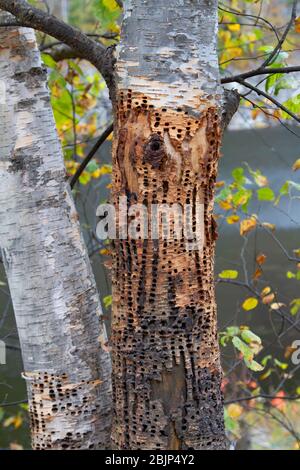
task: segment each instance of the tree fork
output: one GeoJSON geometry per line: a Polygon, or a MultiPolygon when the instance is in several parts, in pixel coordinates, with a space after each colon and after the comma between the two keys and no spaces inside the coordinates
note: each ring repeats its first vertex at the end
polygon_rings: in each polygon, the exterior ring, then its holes
{"type": "Polygon", "coordinates": [[[216,231],[212,212],[221,134],[221,94],[219,84],[216,48],[217,2],[201,0],[168,1],[164,0],[133,0],[125,3],[125,17],[120,45],[118,49],[116,71],[115,135],[113,163],[113,200],[117,208],[120,196],[126,196],[128,209],[134,204],[138,203],[150,208],[152,204],[191,204],[193,208],[192,218],[196,228],[196,204],[203,204],[202,227],[196,229],[204,232],[204,243],[191,249],[183,237],[178,240],[154,240],[150,237],[138,240],[129,238],[115,240],[113,270],[113,313],[112,328],[114,409],[112,439],[115,447],[121,449],[226,449],[228,444],[224,429],[221,384],[222,377],[219,354],[213,272],[216,231]]]}

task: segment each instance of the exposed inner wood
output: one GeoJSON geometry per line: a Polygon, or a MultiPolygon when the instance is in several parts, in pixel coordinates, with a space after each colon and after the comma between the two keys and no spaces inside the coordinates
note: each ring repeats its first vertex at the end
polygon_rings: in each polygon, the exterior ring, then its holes
{"type": "MultiPolygon", "coordinates": [[[[114,241],[112,342],[113,352],[113,375],[115,399],[113,442],[118,449],[221,449],[227,446],[224,430],[222,400],[220,389],[221,373],[217,335],[213,269],[215,230],[212,213],[214,186],[219,155],[220,125],[217,110],[211,105],[197,119],[183,109],[155,108],[147,96],[128,90],[120,92],[114,148],[113,201],[117,208],[120,196],[126,196],[128,208],[137,203],[145,205],[150,213],[152,204],[190,204],[194,209],[199,202],[204,204],[202,227],[204,234],[204,245],[190,248],[183,236],[177,240],[172,237],[168,240],[147,238],[118,240],[114,241]]],[[[201,230],[195,219],[197,215],[192,211],[194,231],[201,230]]]]}

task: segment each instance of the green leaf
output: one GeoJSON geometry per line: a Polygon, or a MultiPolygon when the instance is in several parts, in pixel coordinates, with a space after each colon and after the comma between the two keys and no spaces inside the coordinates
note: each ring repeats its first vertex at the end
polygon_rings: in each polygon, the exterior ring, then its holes
{"type": "Polygon", "coordinates": [[[265,85],[265,90],[268,92],[283,76],[283,74],[281,73],[276,73],[274,74],[270,74],[267,79],[265,85]]]}
{"type": "Polygon", "coordinates": [[[246,329],[247,330],[242,330],[241,335],[242,339],[247,343],[251,343],[254,342],[260,344],[262,343],[261,338],[259,337],[254,333],[250,330],[246,329]]]}
{"type": "Polygon", "coordinates": [[[286,273],[286,277],[289,279],[296,278],[296,276],[293,272],[289,271],[286,273]]]}
{"type": "Polygon", "coordinates": [[[234,194],[233,198],[233,202],[235,206],[241,206],[244,211],[248,210],[247,209],[248,204],[252,196],[252,191],[247,189],[242,188],[234,194]]]}
{"type": "Polygon", "coordinates": [[[275,358],[274,360],[274,364],[280,368],[280,369],[285,370],[288,368],[288,364],[286,363],[284,363],[275,358]]]}
{"type": "Polygon", "coordinates": [[[241,167],[237,167],[232,171],[232,175],[236,183],[240,184],[238,185],[243,185],[245,182],[244,169],[241,167]]]}
{"type": "Polygon", "coordinates": [[[106,309],[108,309],[112,304],[112,295],[107,295],[109,296],[105,296],[103,299],[103,303],[106,309]]]}
{"type": "Polygon", "coordinates": [[[295,298],[297,299],[293,299],[290,304],[291,306],[290,312],[292,315],[296,315],[298,312],[300,308],[300,298],[295,298]]]}
{"type": "Polygon", "coordinates": [[[258,372],[263,370],[264,368],[263,366],[256,361],[254,360],[250,360],[245,359],[245,363],[248,368],[253,371],[258,372]]]}
{"type": "Polygon", "coordinates": [[[231,327],[227,327],[226,331],[229,336],[234,336],[238,335],[240,330],[239,327],[235,326],[229,326],[231,327]]]}
{"type": "Polygon", "coordinates": [[[261,362],[263,366],[266,366],[268,362],[272,359],[272,355],[268,355],[264,357],[261,362]]]}
{"type": "Polygon", "coordinates": [[[253,359],[253,352],[249,346],[237,336],[235,336],[232,340],[232,342],[236,349],[240,351],[242,353],[243,357],[249,361],[252,361],[253,359]]]}
{"type": "Polygon", "coordinates": [[[271,188],[267,187],[263,187],[265,188],[260,188],[255,192],[257,192],[257,196],[259,201],[274,201],[275,197],[274,191],[271,188]]]}
{"type": "Polygon", "coordinates": [[[41,55],[43,62],[47,67],[52,69],[56,69],[57,65],[56,61],[48,54],[46,53],[42,53],[41,55]]]}
{"type": "MultiPolygon", "coordinates": [[[[290,98],[286,101],[282,103],[285,107],[295,114],[298,114],[300,111],[300,94],[298,94],[290,98]]],[[[282,116],[286,119],[291,119],[291,116],[284,112],[282,112],[282,116]]]]}
{"type": "Polygon", "coordinates": [[[240,432],[239,434],[240,429],[238,421],[237,421],[230,417],[227,410],[225,408],[224,410],[224,421],[226,429],[235,436],[238,437],[240,437],[240,432]]]}
{"type": "Polygon", "coordinates": [[[96,160],[91,160],[88,164],[86,168],[86,169],[89,173],[93,173],[95,171],[99,168],[99,166],[96,160]]]}
{"type": "Polygon", "coordinates": [[[88,184],[91,179],[91,176],[89,172],[85,171],[84,171],[79,178],[79,182],[83,185],[84,185],[88,184]]]}

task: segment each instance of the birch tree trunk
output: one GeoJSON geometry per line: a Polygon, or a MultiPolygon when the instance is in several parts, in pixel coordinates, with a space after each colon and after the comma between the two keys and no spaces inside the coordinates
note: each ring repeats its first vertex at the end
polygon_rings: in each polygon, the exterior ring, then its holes
{"type": "Polygon", "coordinates": [[[68,0],[47,0],[48,7],[50,8],[50,13],[55,16],[62,19],[62,20],[67,21],[68,15],[68,0]]]}
{"type": "MultiPolygon", "coordinates": [[[[107,349],[107,341],[100,303],[86,248],[81,234],[77,215],[65,172],[63,159],[50,104],[46,73],[41,64],[40,57],[33,30],[23,28],[0,28],[0,112],[1,116],[0,145],[0,245],[12,298],[21,346],[28,393],[33,449],[84,449],[108,447],[111,415],[110,357],[107,349]]],[[[4,19],[4,13],[0,13],[0,19],[4,19]]]]}
{"type": "Polygon", "coordinates": [[[228,445],[224,430],[222,394],[220,388],[222,378],[219,354],[214,283],[214,248],[216,235],[213,217],[213,198],[220,143],[220,113],[221,99],[216,48],[217,28],[217,0],[131,0],[125,2],[125,14],[121,39],[117,57],[117,67],[113,197],[117,208],[120,195],[126,197],[128,209],[136,202],[147,206],[149,213],[151,204],[168,204],[193,205],[192,217],[195,236],[204,233],[204,246],[190,249],[183,236],[180,240],[154,240],[148,237],[122,239],[115,242],[113,277],[113,322],[112,329],[114,398],[115,402],[112,437],[115,447],[123,449],[225,449],[228,445]],[[203,205],[202,223],[196,227],[196,205],[203,205]]]}

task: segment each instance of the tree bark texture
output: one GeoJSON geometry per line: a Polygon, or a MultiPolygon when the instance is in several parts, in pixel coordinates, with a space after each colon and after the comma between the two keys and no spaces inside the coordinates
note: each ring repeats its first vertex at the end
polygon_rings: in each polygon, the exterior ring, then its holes
{"type": "Polygon", "coordinates": [[[0,28],[0,83],[1,87],[0,106],[1,121],[0,158],[0,244],[14,308],[21,346],[28,393],[33,449],[74,449],[105,448],[109,447],[111,413],[111,368],[105,328],[102,317],[101,306],[87,252],[80,230],[78,217],[66,177],[61,149],[55,127],[47,86],[47,74],[41,63],[34,32],[24,28],[0,28]]]}
{"type": "Polygon", "coordinates": [[[115,447],[121,449],[226,449],[228,444],[224,429],[222,396],[220,387],[222,378],[217,335],[216,305],[214,287],[214,252],[216,229],[213,214],[214,187],[218,164],[221,130],[220,121],[222,96],[220,91],[216,48],[217,28],[217,0],[130,0],[125,3],[125,13],[120,46],[117,51],[116,104],[113,182],[113,197],[116,208],[120,196],[126,196],[128,208],[139,202],[150,208],[151,204],[203,204],[204,248],[188,249],[184,239],[176,240],[129,239],[115,240],[113,270],[113,314],[112,327],[114,410],[112,440],[115,447]]]}

